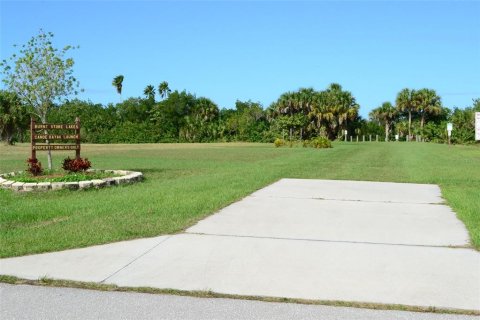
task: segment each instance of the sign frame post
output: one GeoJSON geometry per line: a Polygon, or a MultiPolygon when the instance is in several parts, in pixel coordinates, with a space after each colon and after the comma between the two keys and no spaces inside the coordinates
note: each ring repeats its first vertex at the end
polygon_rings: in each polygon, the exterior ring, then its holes
{"type": "Polygon", "coordinates": [[[80,155],[80,151],[81,146],[80,139],[80,118],[78,117],[77,116],[75,120],[76,128],[75,132],[77,136],[77,138],[75,141],[77,146],[76,153],[76,158],[77,160],[81,158],[80,155]]]}
{"type": "Polygon", "coordinates": [[[447,128],[448,142],[449,146],[451,143],[451,135],[453,128],[453,124],[451,123],[447,123],[447,128]]]}
{"type": "Polygon", "coordinates": [[[31,125],[30,129],[31,137],[31,159],[36,159],[35,139],[35,126],[36,122],[33,117],[32,119],[31,117],[31,125]]]}

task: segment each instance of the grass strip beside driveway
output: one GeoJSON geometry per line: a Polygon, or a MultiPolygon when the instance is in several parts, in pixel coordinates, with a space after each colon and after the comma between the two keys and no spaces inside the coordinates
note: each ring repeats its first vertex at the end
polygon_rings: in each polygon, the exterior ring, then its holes
{"type": "MultiPolygon", "coordinates": [[[[425,143],[399,143],[391,142],[345,143],[337,142],[332,149],[321,150],[306,148],[274,148],[272,144],[237,143],[217,144],[148,144],[126,145],[82,145],[83,155],[91,160],[94,168],[142,171],[147,179],[142,183],[99,190],[16,193],[9,190],[0,190],[0,230],[1,238],[0,257],[9,257],[81,247],[129,239],[176,233],[181,231],[208,215],[281,178],[308,178],[427,183],[440,185],[443,196],[467,227],[474,247],[480,249],[480,146],[453,146],[425,143]]],[[[0,173],[25,169],[29,146],[24,144],[11,147],[0,146],[0,173]]],[[[54,165],[58,168],[68,152],[54,153],[54,165]]],[[[40,161],[46,164],[46,154],[40,153],[40,161]]]]}

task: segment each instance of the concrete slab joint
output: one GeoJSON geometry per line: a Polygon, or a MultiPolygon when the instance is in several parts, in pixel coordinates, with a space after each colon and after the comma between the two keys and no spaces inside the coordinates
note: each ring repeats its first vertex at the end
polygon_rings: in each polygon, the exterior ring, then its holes
{"type": "Polygon", "coordinates": [[[18,192],[43,191],[67,189],[72,190],[83,190],[91,188],[100,188],[117,185],[137,182],[143,180],[143,173],[139,172],[122,170],[104,170],[90,169],[86,172],[100,172],[109,173],[117,175],[121,175],[119,177],[107,178],[74,182],[51,182],[29,183],[18,182],[8,179],[23,172],[13,172],[2,174],[0,174],[0,188],[13,190],[18,192]]]}
{"type": "MultiPolygon", "coordinates": [[[[127,241],[71,250],[18,257],[0,259],[0,274],[35,280],[46,275],[50,278],[110,284],[126,287],[146,287],[192,291],[210,291],[222,294],[250,297],[267,297],[323,301],[335,301],[442,310],[480,314],[480,253],[469,246],[468,232],[451,208],[444,203],[437,185],[351,181],[282,179],[222,209],[179,234],[127,241]]],[[[129,178],[137,175],[126,172],[129,178]]],[[[113,182],[122,180],[111,178],[113,182]]]]}

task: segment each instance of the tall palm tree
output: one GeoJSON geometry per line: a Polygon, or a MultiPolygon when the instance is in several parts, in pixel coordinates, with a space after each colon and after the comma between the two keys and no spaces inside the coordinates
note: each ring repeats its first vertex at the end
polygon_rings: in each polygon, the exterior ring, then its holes
{"type": "MultiPolygon", "coordinates": [[[[281,95],[275,104],[275,108],[277,112],[280,116],[288,116],[288,119],[291,119],[296,112],[298,104],[297,98],[295,92],[286,92],[281,95]]],[[[291,141],[293,134],[293,126],[289,121],[289,138],[291,141]]]]}
{"type": "Polygon", "coordinates": [[[375,109],[373,109],[370,113],[370,118],[371,118],[378,121],[385,126],[385,141],[388,141],[389,134],[390,128],[392,123],[396,120],[398,113],[397,109],[389,102],[384,102],[381,106],[375,109]]]}
{"type": "Polygon", "coordinates": [[[338,136],[340,128],[343,130],[348,128],[348,120],[353,120],[357,117],[359,106],[351,92],[342,89],[341,85],[333,82],[324,92],[324,108],[325,113],[324,118],[327,114],[329,119],[328,121],[329,135],[332,139],[338,136]]]}
{"type": "Polygon", "coordinates": [[[359,106],[356,102],[355,97],[348,91],[342,91],[340,97],[340,105],[339,122],[342,126],[345,131],[348,127],[348,120],[353,121],[357,118],[358,114],[359,106]]]}
{"type": "Polygon", "coordinates": [[[423,136],[423,130],[425,122],[426,115],[436,115],[440,113],[442,108],[441,105],[441,98],[437,94],[435,90],[429,89],[424,88],[415,92],[414,97],[415,103],[417,110],[420,115],[421,119],[420,124],[422,134],[423,136]]]}
{"type": "Polygon", "coordinates": [[[412,113],[416,111],[417,110],[416,105],[414,98],[416,90],[405,88],[398,93],[396,100],[396,106],[398,110],[404,112],[404,111],[408,112],[408,137],[407,141],[410,141],[411,137],[411,131],[412,113]]]}
{"type": "Polygon", "coordinates": [[[171,91],[171,90],[169,87],[168,82],[164,81],[160,83],[158,88],[158,92],[162,99],[167,98],[171,91]]]}
{"type": "Polygon", "coordinates": [[[154,101],[155,99],[155,87],[152,85],[148,85],[144,90],[144,94],[147,98],[148,99],[154,101]]]}
{"type": "Polygon", "coordinates": [[[327,90],[334,91],[342,91],[342,86],[340,84],[336,83],[331,83],[327,89],[327,90]]]}
{"type": "Polygon", "coordinates": [[[124,77],[123,75],[118,75],[113,79],[112,84],[116,89],[117,93],[120,95],[120,99],[121,97],[122,90],[124,77]]]}

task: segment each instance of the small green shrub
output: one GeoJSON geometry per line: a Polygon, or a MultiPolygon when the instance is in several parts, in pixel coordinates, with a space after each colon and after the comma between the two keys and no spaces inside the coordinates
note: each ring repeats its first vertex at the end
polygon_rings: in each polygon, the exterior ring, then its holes
{"type": "Polygon", "coordinates": [[[284,139],[277,138],[276,140],[275,138],[274,144],[276,148],[281,147],[286,145],[286,143],[284,139]]]}
{"type": "Polygon", "coordinates": [[[305,148],[310,146],[310,140],[306,139],[308,140],[303,140],[302,142],[302,146],[305,148]]]}
{"type": "Polygon", "coordinates": [[[313,139],[312,139],[310,143],[311,146],[315,148],[332,148],[332,145],[330,140],[327,139],[329,138],[323,137],[317,137],[313,139]]]}

